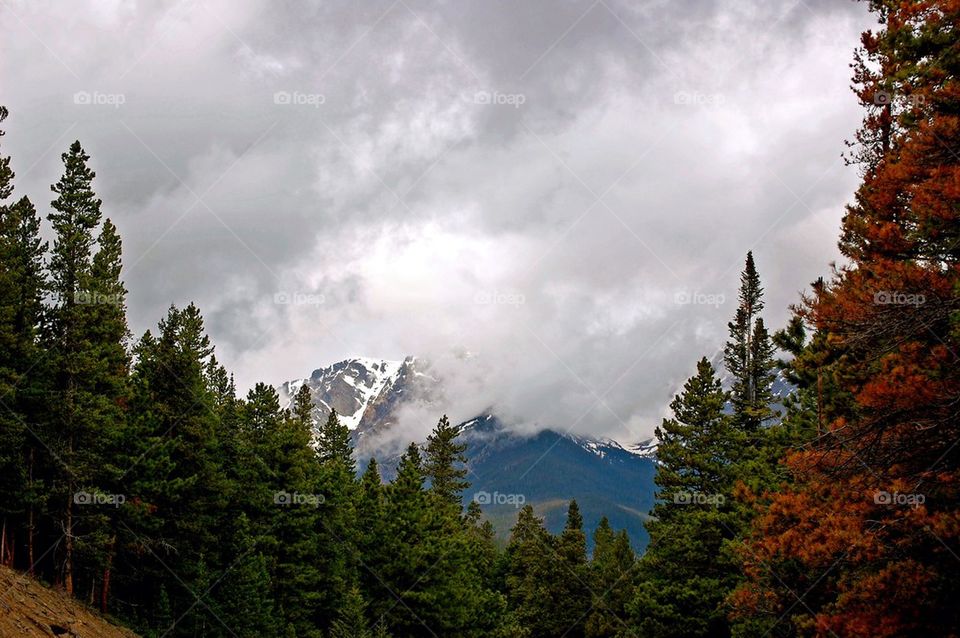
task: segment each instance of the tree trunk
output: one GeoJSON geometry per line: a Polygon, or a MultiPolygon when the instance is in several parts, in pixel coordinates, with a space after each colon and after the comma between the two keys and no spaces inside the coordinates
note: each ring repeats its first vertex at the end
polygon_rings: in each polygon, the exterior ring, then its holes
{"type": "MultiPolygon", "coordinates": [[[[35,571],[34,558],[35,513],[33,501],[31,495],[31,499],[28,511],[27,543],[28,559],[28,574],[33,575],[35,571]]],[[[34,449],[31,447],[29,454],[28,471],[30,490],[32,495],[33,491],[34,449]]]]}
{"type": "Polygon", "coordinates": [[[74,591],[73,582],[73,536],[72,532],[73,518],[72,510],[73,500],[73,490],[69,490],[67,501],[64,527],[65,537],[65,554],[64,577],[64,587],[67,594],[72,595],[74,591]]]}
{"type": "Polygon", "coordinates": [[[116,538],[115,534],[111,539],[108,546],[107,562],[103,572],[100,601],[100,607],[101,613],[106,614],[108,605],[108,598],[111,574],[112,563],[116,538]]]}

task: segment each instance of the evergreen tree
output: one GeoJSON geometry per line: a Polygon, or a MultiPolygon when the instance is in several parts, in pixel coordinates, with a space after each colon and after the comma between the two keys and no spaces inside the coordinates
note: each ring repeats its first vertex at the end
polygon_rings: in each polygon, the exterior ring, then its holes
{"type": "MultiPolygon", "coordinates": [[[[35,419],[46,399],[40,365],[43,354],[38,338],[43,309],[42,298],[48,286],[42,266],[47,244],[40,239],[40,222],[35,209],[28,198],[24,197],[11,206],[0,205],[0,409],[0,518],[0,563],[10,565],[15,562],[17,546],[25,550],[17,563],[31,570],[34,562],[34,535],[44,490],[33,477],[41,445],[34,435],[40,428],[35,419]]],[[[0,177],[9,170],[8,163],[0,160],[0,177]]],[[[0,180],[0,192],[4,188],[0,180]]]]}
{"type": "Polygon", "coordinates": [[[419,448],[412,443],[401,459],[396,480],[386,488],[385,521],[381,557],[382,563],[368,565],[383,580],[382,587],[376,595],[378,599],[391,601],[391,608],[386,615],[391,631],[399,636],[422,635],[424,624],[439,635],[476,636],[488,599],[470,555],[470,538],[459,511],[446,505],[438,507],[435,496],[424,489],[425,475],[419,448]]]}
{"type": "Polygon", "coordinates": [[[318,451],[321,461],[325,463],[333,461],[340,464],[345,469],[355,473],[355,463],[352,455],[353,451],[350,439],[350,432],[346,425],[342,424],[335,410],[331,410],[326,422],[321,426],[318,435],[318,451]]]}
{"type": "Polygon", "coordinates": [[[371,458],[361,478],[357,494],[357,520],[356,530],[357,534],[356,547],[360,562],[358,569],[358,579],[363,597],[368,603],[372,618],[381,618],[393,604],[393,600],[384,596],[382,584],[376,570],[386,563],[388,557],[383,553],[385,533],[385,503],[384,490],[378,464],[375,458],[371,458]]]}
{"type": "MultiPolygon", "coordinates": [[[[13,191],[12,181],[14,177],[14,173],[10,165],[11,158],[8,156],[0,156],[0,203],[9,198],[13,191]]],[[[8,117],[9,113],[8,109],[4,106],[0,104],[0,125],[8,117]]],[[[5,136],[5,132],[0,128],[0,137],[5,136]]]]}
{"type": "Polygon", "coordinates": [[[593,595],[591,609],[585,624],[585,635],[589,638],[598,638],[622,636],[632,634],[626,622],[626,606],[632,593],[635,557],[625,530],[616,535],[610,526],[607,518],[603,516],[593,534],[594,548],[590,564],[590,588],[593,595]]]}
{"type": "Polygon", "coordinates": [[[350,503],[337,502],[330,492],[323,490],[324,470],[310,444],[312,437],[312,421],[299,393],[294,412],[280,411],[276,391],[270,386],[258,386],[247,401],[269,406],[271,424],[257,456],[263,463],[268,473],[264,480],[270,489],[263,502],[271,503],[270,514],[264,518],[272,523],[265,531],[264,547],[271,549],[274,558],[273,585],[277,602],[285,623],[293,627],[300,636],[319,635],[320,628],[329,620],[331,597],[337,602],[344,593],[342,588],[344,564],[341,559],[330,559],[328,552],[346,553],[337,545],[329,546],[331,540],[323,535],[328,526],[337,525],[338,517],[350,509],[350,503]],[[331,497],[331,503],[319,501],[331,497]],[[338,508],[332,514],[328,507],[338,508]]]}
{"type": "Polygon", "coordinates": [[[771,409],[770,385],[774,378],[773,348],[760,316],[763,306],[763,291],[751,252],[748,252],[744,269],[741,275],[741,284],[738,296],[739,304],[733,321],[728,324],[730,337],[724,348],[724,362],[733,379],[731,402],[737,425],[743,431],[751,435],[757,432],[763,423],[776,415],[771,409]]]}
{"type": "Polygon", "coordinates": [[[345,599],[345,603],[340,611],[338,619],[333,623],[330,633],[330,638],[388,638],[389,635],[381,622],[372,629],[366,618],[366,606],[358,588],[350,589],[345,599]]]}
{"type": "Polygon", "coordinates": [[[516,623],[523,635],[535,638],[547,638],[554,635],[550,630],[554,608],[550,599],[547,579],[552,575],[549,564],[553,559],[553,539],[544,527],[542,519],[536,517],[531,505],[525,505],[520,511],[506,549],[505,589],[512,621],[516,623]]]}
{"type": "Polygon", "coordinates": [[[345,603],[345,596],[358,582],[358,558],[354,544],[356,535],[356,503],[357,493],[356,470],[349,430],[333,411],[321,429],[317,453],[320,459],[319,492],[323,497],[323,502],[318,506],[319,532],[317,566],[322,575],[322,598],[319,603],[318,627],[328,628],[336,618],[338,611],[345,603]]]}
{"type": "Polygon", "coordinates": [[[214,598],[218,625],[225,622],[226,626],[216,627],[217,633],[240,638],[268,638],[279,636],[280,619],[275,614],[271,583],[266,557],[257,549],[255,540],[250,534],[250,526],[246,516],[242,513],[235,521],[232,538],[229,547],[232,560],[208,598],[214,598]]]}
{"type": "Polygon", "coordinates": [[[455,443],[460,432],[458,427],[451,426],[445,414],[426,440],[424,472],[431,485],[431,492],[444,502],[449,503],[459,511],[462,506],[462,493],[470,484],[464,479],[467,475],[465,451],[467,447],[466,443],[455,443]]]}
{"type": "Polygon", "coordinates": [[[545,629],[552,635],[566,635],[574,638],[584,636],[585,624],[591,603],[591,591],[588,584],[589,578],[586,549],[586,538],[583,528],[583,519],[576,501],[572,500],[569,505],[565,526],[556,542],[554,560],[547,562],[550,567],[547,585],[554,608],[548,619],[545,629]]]}
{"type": "Polygon", "coordinates": [[[659,441],[656,483],[659,489],[657,501],[647,526],[651,541],[638,567],[638,586],[629,607],[634,631],[640,636],[665,637],[726,636],[730,633],[724,599],[737,583],[737,565],[729,545],[737,533],[738,526],[728,504],[732,496],[733,477],[731,473],[739,440],[730,416],[723,412],[726,396],[710,363],[704,358],[697,364],[697,374],[686,382],[682,392],[671,403],[673,418],[664,420],[655,433],[659,441]]]}
{"type": "Polygon", "coordinates": [[[51,310],[47,346],[51,350],[50,365],[53,394],[44,434],[53,457],[47,461],[51,470],[53,515],[63,533],[62,571],[56,578],[72,594],[77,556],[95,571],[105,568],[109,533],[106,514],[99,507],[76,507],[83,500],[77,495],[109,492],[118,474],[108,458],[116,448],[124,429],[123,401],[126,394],[127,355],[125,347],[126,329],[123,286],[120,280],[120,242],[111,223],[105,223],[97,242],[93,236],[101,218],[100,203],[91,187],[95,174],[87,165],[89,157],[76,141],[62,157],[66,172],[51,189],[56,195],[49,218],[56,234],[50,261],[50,272],[55,304],[51,310]]]}
{"type": "MultiPolygon", "coordinates": [[[[137,462],[126,474],[124,482],[137,492],[134,496],[140,507],[131,513],[132,520],[128,524],[123,570],[131,581],[126,604],[154,608],[159,587],[165,585],[173,610],[185,609],[193,602],[170,571],[186,582],[195,582],[199,577],[200,555],[217,570],[222,547],[219,536],[231,489],[225,470],[216,403],[206,374],[213,349],[206,334],[199,310],[192,304],[181,310],[173,306],[160,324],[158,337],[146,333],[136,348],[137,360],[133,375],[135,416],[131,429],[142,441],[137,449],[137,462]]],[[[173,635],[182,635],[179,623],[173,635]]]]}

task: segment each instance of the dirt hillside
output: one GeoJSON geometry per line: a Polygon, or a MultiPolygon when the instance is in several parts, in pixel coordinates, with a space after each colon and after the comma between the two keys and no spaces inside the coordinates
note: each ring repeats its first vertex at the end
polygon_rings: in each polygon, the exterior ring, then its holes
{"type": "Polygon", "coordinates": [[[87,607],[62,593],[49,588],[26,575],[4,567],[0,566],[0,638],[17,637],[102,638],[137,638],[132,632],[112,625],[87,607]]]}

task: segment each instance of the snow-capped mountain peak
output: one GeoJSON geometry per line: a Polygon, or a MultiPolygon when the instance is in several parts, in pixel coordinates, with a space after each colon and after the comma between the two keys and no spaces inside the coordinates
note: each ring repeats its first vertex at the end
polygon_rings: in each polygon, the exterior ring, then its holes
{"type": "Polygon", "coordinates": [[[353,357],[314,371],[309,378],[292,380],[281,384],[278,388],[282,406],[290,406],[295,395],[305,383],[309,387],[314,406],[316,423],[325,419],[332,410],[336,410],[342,423],[352,430],[369,430],[389,424],[393,412],[401,398],[429,396],[428,386],[436,383],[435,379],[419,369],[423,365],[411,356],[401,361],[377,359],[365,357],[353,357]]]}

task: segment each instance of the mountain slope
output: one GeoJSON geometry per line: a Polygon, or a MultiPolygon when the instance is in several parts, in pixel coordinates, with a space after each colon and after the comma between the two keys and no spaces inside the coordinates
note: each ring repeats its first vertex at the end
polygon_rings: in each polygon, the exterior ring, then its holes
{"type": "Polygon", "coordinates": [[[499,536],[506,537],[515,521],[518,509],[525,503],[531,504],[552,532],[559,532],[564,526],[567,506],[570,499],[577,499],[589,536],[602,516],[607,516],[613,527],[626,529],[637,551],[645,548],[648,538],[643,523],[654,502],[655,460],[628,451],[615,442],[571,436],[551,430],[543,430],[531,436],[512,434],[494,417],[487,416],[466,423],[462,437],[468,444],[470,490],[468,496],[480,502],[487,517],[494,523],[499,536]]]}
{"type": "Polygon", "coordinates": [[[397,407],[409,400],[429,402],[437,389],[437,380],[428,373],[424,363],[412,356],[400,361],[360,358],[348,359],[314,371],[309,378],[285,382],[277,388],[282,406],[288,407],[303,384],[309,387],[315,410],[315,423],[323,422],[334,408],[343,423],[358,435],[378,431],[394,423],[397,407]]]}
{"type": "Polygon", "coordinates": [[[61,592],[48,588],[25,574],[0,566],[0,636],[10,636],[76,638],[136,638],[135,634],[128,630],[113,625],[81,603],[61,592]]]}

